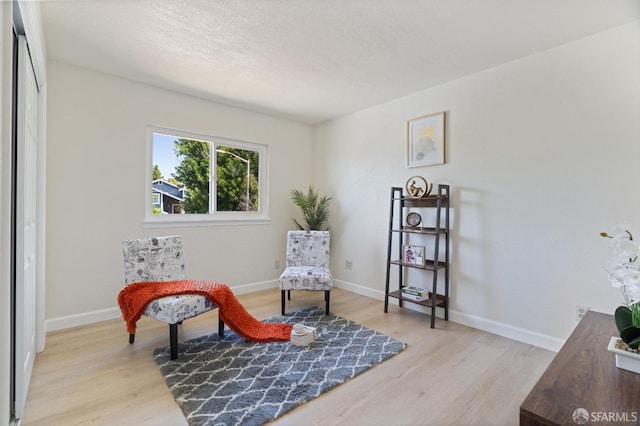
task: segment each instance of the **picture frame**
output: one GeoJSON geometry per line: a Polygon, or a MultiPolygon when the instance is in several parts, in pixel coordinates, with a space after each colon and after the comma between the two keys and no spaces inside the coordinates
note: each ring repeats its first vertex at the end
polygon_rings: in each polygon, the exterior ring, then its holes
{"type": "Polygon", "coordinates": [[[445,160],[445,111],[443,111],[414,118],[407,121],[407,168],[444,164],[445,160]]]}
{"type": "Polygon", "coordinates": [[[402,262],[403,264],[420,266],[424,266],[425,262],[425,246],[407,245],[403,245],[402,254],[403,252],[402,262]]]}

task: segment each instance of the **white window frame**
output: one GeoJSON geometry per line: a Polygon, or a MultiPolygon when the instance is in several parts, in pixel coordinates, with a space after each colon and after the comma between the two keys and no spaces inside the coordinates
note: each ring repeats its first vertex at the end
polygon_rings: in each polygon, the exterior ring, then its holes
{"type": "MultiPolygon", "coordinates": [[[[147,129],[145,188],[145,195],[143,228],[192,227],[227,225],[264,225],[270,223],[268,204],[268,149],[267,145],[186,131],[150,125],[147,129]],[[153,133],[160,133],[181,138],[206,141],[212,143],[214,148],[219,145],[247,150],[257,151],[259,155],[259,211],[235,211],[231,212],[225,211],[219,212],[215,210],[215,201],[216,195],[215,179],[211,179],[210,199],[214,199],[212,213],[206,214],[172,214],[154,215],[151,211],[153,163],[153,133]]],[[[212,163],[211,174],[215,174],[216,159],[214,154],[211,159],[212,163]]]]}

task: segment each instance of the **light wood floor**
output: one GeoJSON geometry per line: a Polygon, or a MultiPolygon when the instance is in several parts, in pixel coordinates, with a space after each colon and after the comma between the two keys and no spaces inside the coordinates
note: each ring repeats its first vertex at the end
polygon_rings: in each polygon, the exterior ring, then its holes
{"type": "MultiPolygon", "coordinates": [[[[554,356],[552,352],[443,320],[437,320],[435,329],[430,329],[427,315],[390,305],[389,314],[383,314],[383,302],[334,288],[331,299],[331,312],[406,342],[409,347],[398,355],[275,421],[279,425],[517,425],[519,406],[554,356]]],[[[113,320],[51,333],[47,337],[45,351],[37,355],[22,425],[186,425],[186,421],[170,393],[152,357],[154,348],[168,345],[168,325],[143,317],[139,322],[135,344],[129,345],[123,320],[113,320]]],[[[238,296],[242,303],[257,319],[279,315],[280,290],[274,289],[238,296]]],[[[184,340],[217,331],[217,312],[213,311],[187,321],[180,328],[180,339],[184,340]]],[[[323,307],[322,292],[293,292],[287,310],[314,305],[323,307]]]]}

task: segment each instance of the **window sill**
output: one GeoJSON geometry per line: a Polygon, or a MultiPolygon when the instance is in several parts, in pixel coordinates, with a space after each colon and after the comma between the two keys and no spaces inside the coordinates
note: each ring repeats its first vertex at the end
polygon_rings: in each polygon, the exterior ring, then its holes
{"type": "Polygon", "coordinates": [[[270,224],[270,217],[258,214],[243,217],[237,214],[219,214],[214,215],[200,214],[178,215],[162,215],[147,217],[143,220],[143,228],[170,228],[193,227],[227,226],[250,225],[266,225],[270,224]]]}

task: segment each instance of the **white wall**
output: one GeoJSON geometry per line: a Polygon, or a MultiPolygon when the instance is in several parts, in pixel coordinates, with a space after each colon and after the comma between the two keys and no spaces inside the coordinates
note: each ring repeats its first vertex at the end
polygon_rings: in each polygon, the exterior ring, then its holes
{"type": "Polygon", "coordinates": [[[289,189],[314,183],[332,198],[332,269],[339,286],[380,298],[384,285],[389,187],[401,185],[416,173],[436,183],[451,183],[454,214],[452,253],[452,320],[557,350],[575,325],[575,304],[585,304],[598,311],[611,312],[621,298],[608,284],[602,266],[610,253],[598,233],[626,218],[640,234],[640,202],[637,193],[640,128],[640,24],[636,22],[317,126],[315,132],[307,126],[209,102],[60,63],[49,62],[47,189],[47,289],[46,316],[55,328],[97,318],[84,315],[103,310],[116,316],[115,298],[122,285],[121,240],[129,237],[177,233],[184,235],[189,276],[222,280],[239,290],[275,281],[280,272],[274,269],[274,260],[284,256],[284,232],[291,227],[290,217],[297,213],[289,200],[289,189]],[[142,228],[144,194],[145,125],[157,125],[269,144],[271,225],[154,230],[142,228]],[[411,117],[447,110],[447,164],[410,170],[405,167],[405,121],[411,117]],[[353,271],[344,270],[344,259],[353,260],[353,271]]]}
{"type": "Polygon", "coordinates": [[[187,273],[191,278],[211,279],[225,282],[232,287],[265,283],[274,284],[282,270],[275,270],[275,259],[284,259],[286,231],[292,227],[291,217],[298,213],[288,197],[291,187],[307,187],[311,180],[312,130],[310,126],[222,105],[56,62],[49,62],[47,186],[47,275],[46,314],[49,330],[98,319],[94,312],[105,310],[106,317],[118,315],[116,298],[123,285],[123,269],[121,243],[123,239],[147,236],[181,234],[184,238],[187,273]],[[145,198],[146,127],[149,124],[265,144],[269,145],[269,201],[271,224],[256,226],[223,226],[191,228],[144,229],[142,222],[148,202],[145,198]]]}
{"type": "Polygon", "coordinates": [[[430,182],[451,184],[454,213],[452,252],[452,319],[557,350],[576,324],[576,304],[585,304],[595,310],[611,312],[621,299],[615,289],[610,288],[602,266],[609,254],[606,241],[597,235],[626,218],[640,237],[640,58],[640,21],[630,24],[320,125],[316,128],[315,173],[319,186],[334,197],[333,270],[343,285],[365,293],[381,295],[384,288],[386,245],[390,186],[402,186],[411,175],[422,175],[430,182]],[[407,169],[405,165],[405,120],[444,109],[447,113],[446,165],[407,169]],[[344,259],[353,259],[353,271],[344,271],[344,259]]]}

